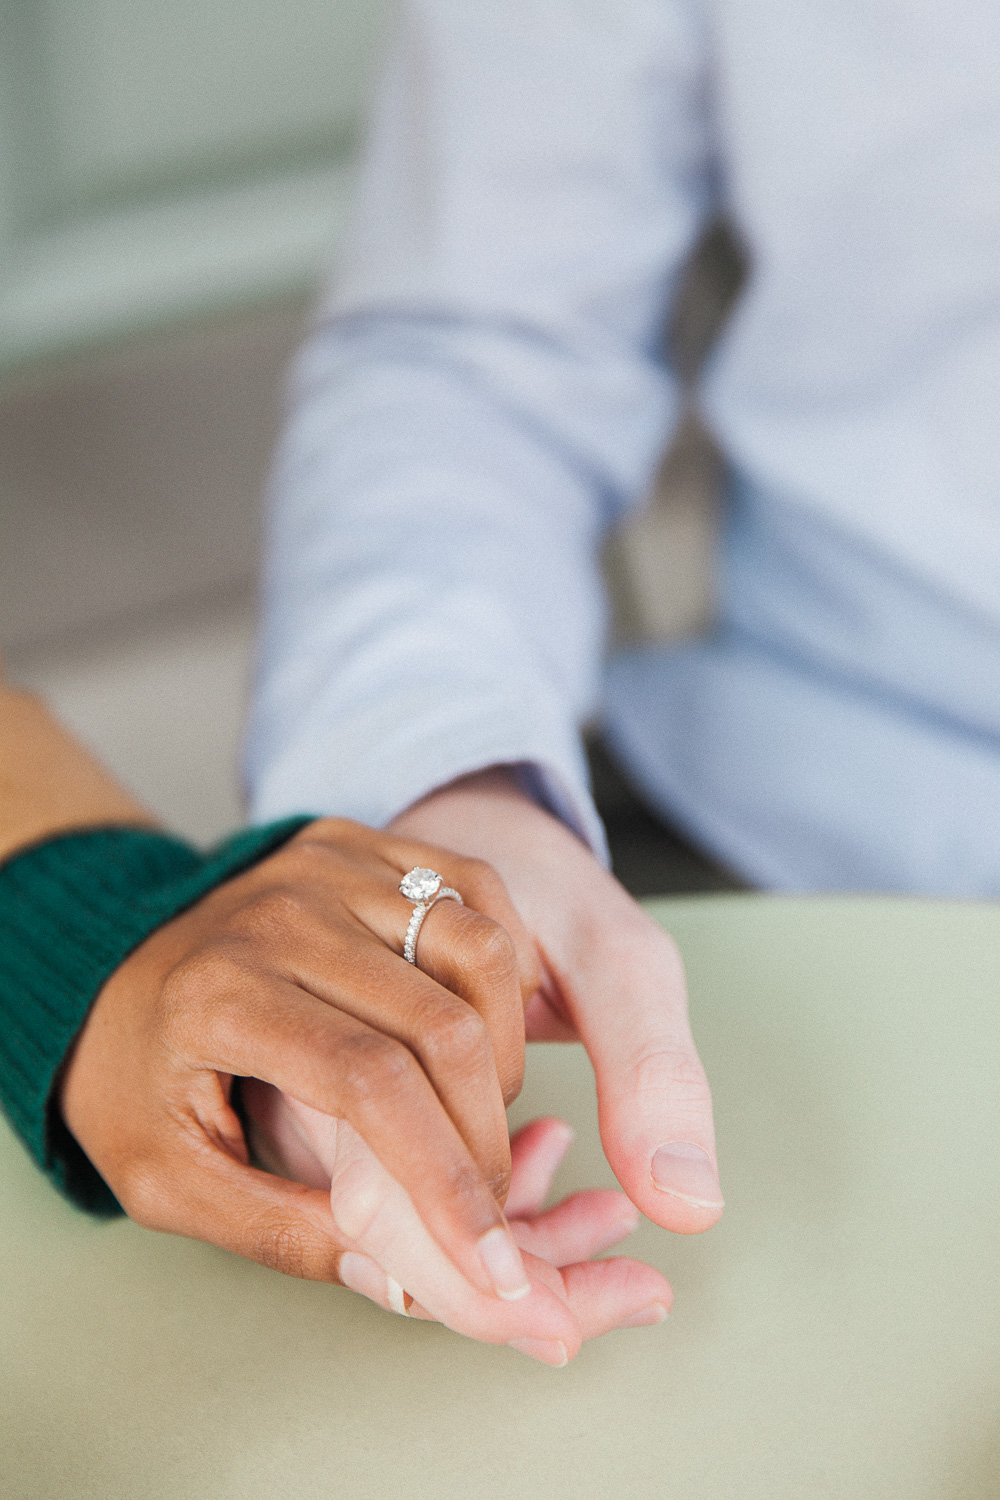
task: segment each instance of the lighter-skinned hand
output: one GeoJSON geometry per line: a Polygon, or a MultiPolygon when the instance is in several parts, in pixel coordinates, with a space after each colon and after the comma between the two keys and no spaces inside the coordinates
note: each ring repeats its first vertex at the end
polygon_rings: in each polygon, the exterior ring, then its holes
{"type": "Polygon", "coordinates": [[[407,837],[428,839],[485,860],[499,873],[535,946],[542,981],[525,1014],[528,1039],[581,1039],[587,1049],[596,1077],[602,1143],[613,1170],[632,1202],[653,1222],[679,1233],[699,1233],[718,1221],[724,1206],[718,1178],[710,1090],[689,1029],[683,965],[675,945],[572,833],[522,792],[512,772],[498,768],[464,778],[426,797],[395,820],[391,829],[407,837]]]}
{"type": "Polygon", "coordinates": [[[641,1262],[623,1258],[591,1259],[631,1234],[639,1220],[636,1211],[621,1192],[597,1189],[577,1193],[547,1211],[542,1206],[556,1170],[572,1139],[570,1128],[555,1118],[540,1119],[524,1127],[511,1141],[512,1171],[506,1218],[522,1253],[532,1291],[525,1298],[506,1303],[485,1295],[459,1274],[424,1226],[407,1194],[390,1176],[350,1125],[298,1104],[275,1089],[250,1080],[242,1088],[255,1154],[273,1170],[330,1193],[335,1218],[340,1221],[344,1196],[366,1207],[357,1217],[357,1237],[345,1245],[339,1264],[340,1281],[388,1310],[442,1322],[457,1332],[489,1343],[505,1343],[546,1364],[561,1366],[576,1355],[583,1341],[617,1328],[656,1324],[666,1317],[673,1297],[668,1283],[660,1273],[641,1262]]]}

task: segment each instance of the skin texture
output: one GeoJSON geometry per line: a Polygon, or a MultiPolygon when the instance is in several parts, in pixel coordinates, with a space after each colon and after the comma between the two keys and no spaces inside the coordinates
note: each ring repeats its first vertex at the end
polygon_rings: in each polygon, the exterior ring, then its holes
{"type": "Polygon", "coordinates": [[[671,1300],[670,1288],[657,1271],[630,1260],[589,1261],[634,1229],[637,1215],[620,1193],[582,1193],[543,1214],[540,1205],[570,1135],[559,1121],[539,1122],[508,1144],[504,1106],[521,1085],[525,1002],[539,991],[536,951],[495,872],[481,862],[341,820],[323,820],[153,934],[105,984],[67,1065],[61,1103],[68,1125],[133,1218],[146,1226],[206,1239],[291,1274],[345,1283],[388,1308],[406,1291],[412,1316],[434,1318],[471,1337],[512,1345],[547,1364],[564,1364],[587,1338],[615,1326],[660,1321],[671,1300]],[[396,889],[401,874],[416,864],[431,865],[464,892],[466,907],[444,901],[427,914],[419,945],[419,970],[397,955],[411,908],[396,889]],[[232,1099],[233,1077],[239,1077],[256,1160],[254,1166],[232,1099]],[[513,1184],[509,1221],[500,1208],[513,1184]]]}
{"type": "MultiPolygon", "coordinates": [[[[334,1118],[351,1127],[413,1203],[422,1223],[463,1277],[492,1299],[526,1288],[524,1272],[500,1210],[511,1179],[505,1103],[519,1090],[523,1065],[523,1005],[538,982],[531,947],[498,877],[483,863],[341,820],[320,820],[257,866],[225,884],[147,939],[104,985],[68,1062],[61,1098],[66,1123],[131,1216],[145,1225],[211,1240],[294,1274],[335,1280],[336,1264],[328,1197],[252,1168],[230,1093],[234,1075],[272,1083],[318,1118],[334,1118]],[[405,963],[398,950],[412,907],[397,891],[400,876],[415,865],[432,865],[464,893],[466,906],[443,901],[427,915],[420,941],[421,969],[405,963]],[[483,1236],[490,1236],[491,1255],[484,1260],[483,1236]]],[[[371,1211],[365,1173],[357,1170],[337,1194],[337,1226],[358,1239],[371,1211]]]]}
{"type": "MultiPolygon", "coordinates": [[[[629,1200],[653,1221],[676,1232],[699,1233],[716,1222],[724,1209],[717,1173],[710,1092],[688,1025],[683,967],[674,945],[571,833],[522,794],[514,776],[500,767],[451,784],[417,804],[393,823],[394,833],[437,840],[485,859],[502,874],[534,951],[539,982],[526,1007],[528,1039],[583,1040],[595,1067],[603,1145],[629,1200]]],[[[460,1300],[456,1287],[428,1286],[427,1246],[390,1183],[383,1182],[384,1224],[409,1225],[406,1234],[369,1237],[364,1246],[377,1265],[362,1286],[352,1261],[352,1285],[386,1306],[385,1271],[417,1298],[418,1309],[473,1337],[492,1342],[516,1340],[523,1351],[550,1364],[555,1343],[572,1359],[582,1340],[608,1328],[659,1321],[670,1292],[649,1268],[627,1261],[586,1262],[606,1231],[607,1204],[590,1195],[552,1210],[544,1224],[572,1225],[576,1239],[553,1241],[547,1263],[558,1265],[578,1329],[557,1334],[553,1306],[534,1294],[517,1309],[534,1315],[531,1331],[512,1335],[508,1309],[495,1302],[460,1300]],[[566,1263],[578,1249],[581,1263],[566,1263]]],[[[323,1185],[331,1178],[334,1203],[338,1192],[338,1146],[336,1122],[303,1110],[295,1101],[276,1093],[256,1101],[273,1169],[323,1185]]],[[[516,1219],[515,1236],[524,1248],[530,1248],[516,1219]]],[[[531,1170],[529,1146],[520,1159],[531,1170]]]]}
{"type": "MultiPolygon", "coordinates": [[[[558,1120],[535,1121],[508,1144],[503,1106],[520,1087],[524,1036],[583,1037],[597,1068],[605,1146],[629,1195],[650,1217],[677,1230],[704,1229],[721,1211],[654,1188],[649,1173],[649,1144],[670,1138],[712,1144],[708,1093],[685,1026],[680,964],[669,943],[566,830],[521,796],[513,778],[498,770],[447,787],[405,813],[389,835],[326,819],[153,934],[104,985],[64,1070],[61,1101],[68,1125],[134,1219],[152,1228],[198,1237],[292,1274],[347,1284],[379,1301],[559,1366],[599,1332],[661,1321],[671,1299],[662,1275],[632,1260],[591,1260],[632,1230],[637,1210],[618,1193],[584,1192],[546,1211],[540,1208],[570,1134],[558,1120]],[[465,896],[465,908],[444,901],[429,913],[419,938],[419,971],[399,956],[411,906],[396,890],[400,875],[417,864],[436,868],[465,896]],[[253,1164],[232,1096],[233,1077],[242,1077],[254,1148],[267,1171],[253,1164]]],[[[0,859],[70,828],[156,825],[150,814],[33,698],[0,681],[0,859]]]]}
{"type": "Polygon", "coordinates": [[[525,1011],[528,1039],[581,1039],[595,1069],[603,1147],[629,1199],[651,1220],[674,1232],[699,1233],[718,1221],[724,1205],[718,1181],[710,1090],[690,1032],[683,967],[675,945],[567,828],[527,798],[511,773],[499,767],[455,782],[421,801],[394,822],[394,832],[434,840],[488,861],[501,877],[535,947],[542,982],[525,1011]],[[681,1143],[682,1155],[656,1156],[666,1143],[681,1143]]]}
{"type": "Polygon", "coordinates": [[[513,1169],[506,1216],[522,1253],[531,1288],[529,1296],[507,1303],[484,1295],[460,1275],[427,1231],[410,1200],[351,1127],[307,1109],[266,1086],[252,1082],[246,1089],[255,1151],[276,1170],[294,1171],[301,1180],[330,1190],[335,1219],[339,1217],[338,1198],[363,1178],[371,1210],[357,1238],[346,1242],[339,1266],[340,1280],[392,1312],[388,1277],[393,1276],[410,1316],[437,1320],[463,1334],[492,1343],[508,1343],[542,1362],[558,1366],[575,1356],[584,1340],[615,1328],[663,1321],[673,1300],[669,1285],[657,1270],[625,1258],[593,1262],[590,1257],[619,1243],[635,1228],[639,1216],[621,1193],[605,1190],[582,1191],[545,1212],[542,1207],[554,1174],[571,1141],[573,1132],[557,1118],[534,1121],[519,1132],[511,1143],[513,1169]]]}

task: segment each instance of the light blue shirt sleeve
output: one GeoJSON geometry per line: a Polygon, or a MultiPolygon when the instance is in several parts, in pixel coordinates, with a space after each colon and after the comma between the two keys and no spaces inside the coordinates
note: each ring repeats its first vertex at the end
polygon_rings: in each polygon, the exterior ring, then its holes
{"type": "Polygon", "coordinates": [[[596,702],[605,617],[597,554],[603,531],[645,492],[678,409],[678,393],[663,355],[662,325],[673,281],[713,201],[714,166],[706,100],[705,47],[695,12],[667,0],[516,0],[470,5],[464,0],[408,0],[379,97],[361,169],[353,228],[334,288],[295,370],[292,415],[276,462],[270,515],[261,643],[246,762],[253,814],[266,819],[297,809],[335,812],[379,826],[424,793],[459,775],[499,762],[524,766],[538,796],[599,850],[604,836],[590,798],[577,728],[596,702]]]}

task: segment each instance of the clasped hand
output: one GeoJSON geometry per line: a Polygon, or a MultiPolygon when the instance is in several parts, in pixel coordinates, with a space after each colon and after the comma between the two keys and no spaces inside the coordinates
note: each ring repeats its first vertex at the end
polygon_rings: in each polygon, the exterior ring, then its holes
{"type": "MultiPolygon", "coordinates": [[[[505,1107],[522,1083],[526,1006],[536,1034],[584,1036],[602,1081],[602,1047],[588,1044],[587,975],[577,985],[538,931],[526,927],[496,870],[478,858],[415,841],[405,827],[386,835],[342,820],[319,820],[251,870],[229,881],[147,939],[105,984],[69,1061],[61,1099],[66,1122],[132,1218],[147,1226],[208,1240],[289,1273],[347,1285],[387,1307],[434,1319],[480,1340],[510,1343],[547,1363],[562,1364],[589,1337],[613,1327],[660,1320],[670,1305],[670,1287],[657,1271],[631,1260],[590,1260],[632,1231],[639,1215],[622,1193],[594,1190],[542,1213],[541,1205],[570,1136],[561,1121],[539,1120],[508,1142],[505,1107]],[[416,864],[435,867],[466,901],[437,903],[421,928],[417,969],[401,958],[402,939],[412,908],[397,890],[400,876],[416,864]],[[241,1080],[244,1130],[233,1080],[241,1080]]],[[[689,1040],[677,1106],[682,1118],[679,1192],[615,1166],[634,1203],[679,1230],[708,1227],[722,1207],[695,1193],[706,1120],[691,1108],[697,1060],[689,1040]]],[[[614,887],[573,837],[501,782],[431,798],[407,816],[451,826],[472,795],[486,837],[495,813],[504,827],[537,813],[614,887]]],[[[629,1080],[611,1061],[616,1091],[632,1092],[641,1118],[658,1063],[649,1051],[629,1080]]],[[[602,1099],[602,1131],[608,1146],[606,1119],[627,1121],[627,1100],[602,1099]]],[[[629,997],[623,993],[621,1016],[605,1007],[605,1029],[629,1027],[629,997]]],[[[668,994],[666,1012],[672,1035],[677,1018],[668,994]]],[[[631,1147],[612,1139],[615,1156],[631,1147]]]]}

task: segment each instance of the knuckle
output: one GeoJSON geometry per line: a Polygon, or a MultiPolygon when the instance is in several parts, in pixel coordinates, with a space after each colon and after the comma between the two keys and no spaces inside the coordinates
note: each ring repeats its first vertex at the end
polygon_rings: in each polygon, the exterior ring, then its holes
{"type": "Polygon", "coordinates": [[[643,1050],[635,1060],[632,1069],[632,1088],[636,1095],[669,1093],[673,1105],[684,1105],[692,1108],[711,1107],[711,1096],[708,1081],[703,1067],[695,1052],[685,1047],[660,1045],[643,1050]]]}
{"type": "Polygon", "coordinates": [[[193,1036],[204,1037],[207,1025],[216,1028],[226,1014],[226,998],[245,992],[250,974],[237,945],[229,940],[219,940],[186,957],[168,974],[162,986],[159,1003],[159,1024],[164,1041],[182,1051],[193,1036]]]}
{"type": "Polygon", "coordinates": [[[662,979],[662,983],[674,994],[682,996],[686,993],[685,971],[682,957],[675,939],[664,930],[640,907],[622,914],[622,919],[615,923],[614,931],[608,935],[617,945],[622,954],[622,961],[626,968],[635,962],[635,953],[645,953],[648,963],[662,979]]]}
{"type": "Polygon", "coordinates": [[[307,1276],[310,1262],[309,1249],[309,1238],[305,1233],[302,1225],[275,1216],[261,1221],[256,1227],[251,1246],[251,1255],[263,1265],[291,1276],[302,1278],[307,1276]]]}
{"type": "Polygon", "coordinates": [[[164,1027],[169,1031],[181,1032],[191,1017],[201,1013],[210,1000],[229,987],[235,981],[237,966],[234,955],[220,943],[203,947],[180,961],[165,978],[161,990],[160,1005],[164,1027]]]}
{"type": "Polygon", "coordinates": [[[675,939],[657,926],[655,936],[659,944],[663,961],[672,971],[672,977],[683,986],[685,979],[683,959],[675,939]]]}
{"type": "Polygon", "coordinates": [[[440,1007],[427,1027],[424,1040],[424,1049],[432,1058],[478,1064],[486,1057],[489,1047],[489,1033],[480,1016],[469,1006],[457,1004],[440,1007]]]}
{"type": "Polygon", "coordinates": [[[406,1047],[381,1033],[370,1031],[354,1034],[338,1050],[342,1086],[346,1096],[362,1114],[373,1108],[383,1109],[386,1099],[408,1087],[417,1068],[416,1061],[406,1047]]]}
{"type": "Polygon", "coordinates": [[[360,833],[369,842],[372,836],[372,830],[353,820],[342,817],[329,816],[316,819],[301,831],[292,842],[297,846],[313,848],[327,852],[330,844],[347,842],[357,838],[360,833]]]}
{"type": "Polygon", "coordinates": [[[309,908],[299,889],[292,884],[282,883],[257,894],[241,913],[242,925],[250,929],[254,934],[288,930],[301,927],[308,917],[309,908]]]}
{"type": "MultiPolygon", "coordinates": [[[[444,1189],[453,1202],[459,1205],[463,1212],[472,1213],[482,1202],[484,1194],[484,1184],[482,1176],[472,1159],[464,1156],[458,1156],[443,1165],[442,1176],[444,1189]]],[[[491,1212],[488,1224],[484,1222],[483,1229],[490,1228],[495,1220],[491,1212]]]]}
{"type": "Polygon", "coordinates": [[[127,1167],[119,1180],[113,1185],[116,1197],[129,1218],[142,1227],[154,1231],[163,1231],[172,1227],[169,1196],[155,1167],[145,1161],[133,1160],[127,1167]]]}
{"type": "Polygon", "coordinates": [[[517,956],[512,940],[503,928],[488,919],[480,917],[473,922],[469,921],[461,942],[464,964],[472,967],[479,974],[490,978],[494,983],[503,984],[514,980],[518,974],[517,956]]]}
{"type": "Polygon", "coordinates": [[[385,842],[385,836],[349,819],[332,817],[319,819],[308,825],[286,845],[283,851],[289,869],[309,880],[316,878],[324,880],[358,855],[370,853],[373,847],[378,848],[385,842]]]}
{"type": "Polygon", "coordinates": [[[283,857],[281,864],[282,875],[293,880],[310,879],[324,875],[330,867],[335,865],[344,841],[337,837],[324,836],[313,824],[282,850],[283,857]]]}
{"type": "Polygon", "coordinates": [[[331,1184],[331,1208],[336,1226],[346,1238],[355,1242],[365,1241],[372,1233],[386,1203],[386,1196],[381,1175],[372,1163],[356,1159],[335,1170],[331,1184]]]}

